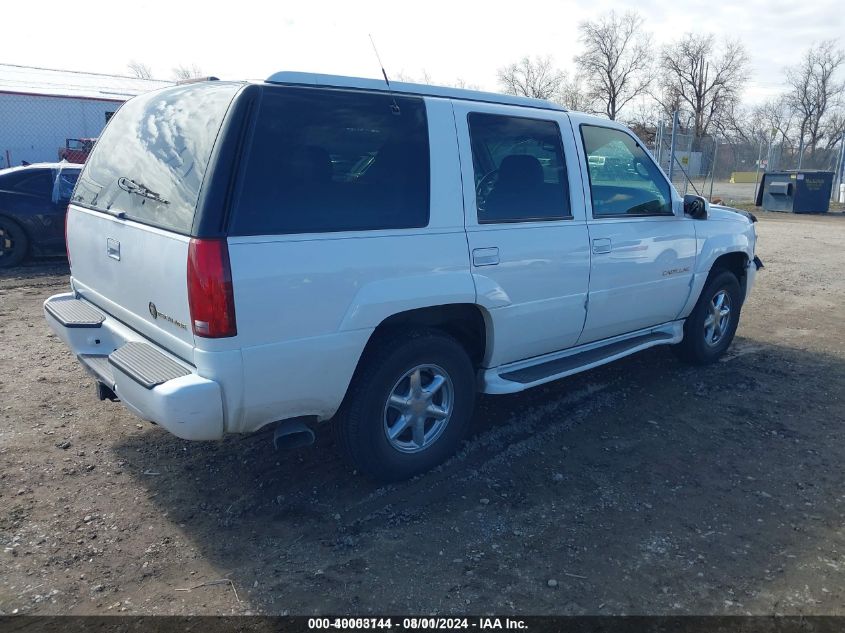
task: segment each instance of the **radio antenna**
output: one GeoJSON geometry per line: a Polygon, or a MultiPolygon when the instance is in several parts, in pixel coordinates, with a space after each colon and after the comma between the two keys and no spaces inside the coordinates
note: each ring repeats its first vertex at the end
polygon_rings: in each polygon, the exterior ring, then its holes
{"type": "Polygon", "coordinates": [[[391,110],[393,114],[400,115],[401,113],[399,106],[396,100],[387,75],[376,46],[371,34],[368,34],[370,40],[387,87],[392,100],[391,110]]]}

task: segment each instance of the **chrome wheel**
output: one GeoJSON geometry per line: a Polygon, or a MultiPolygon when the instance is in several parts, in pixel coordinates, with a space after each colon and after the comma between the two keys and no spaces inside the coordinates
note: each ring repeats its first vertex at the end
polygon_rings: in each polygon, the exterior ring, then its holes
{"type": "Polygon", "coordinates": [[[14,251],[15,245],[11,233],[2,226],[0,226],[0,257],[6,256],[14,251]]]}
{"type": "Polygon", "coordinates": [[[419,365],[405,373],[393,386],[384,408],[383,419],[383,428],[389,443],[394,448],[405,453],[415,453],[427,449],[440,437],[448,424],[454,407],[454,387],[448,374],[437,365],[419,365]]]}
{"type": "Polygon", "coordinates": [[[717,292],[710,301],[709,308],[709,312],[704,321],[704,334],[705,342],[712,347],[718,344],[729,329],[732,312],[731,299],[727,290],[722,289],[717,292]]]}

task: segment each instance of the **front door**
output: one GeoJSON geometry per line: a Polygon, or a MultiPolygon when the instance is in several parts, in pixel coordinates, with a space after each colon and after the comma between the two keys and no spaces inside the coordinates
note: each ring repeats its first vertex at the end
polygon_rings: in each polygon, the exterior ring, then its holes
{"type": "Polygon", "coordinates": [[[587,320],[578,344],[584,344],[668,322],[676,319],[686,303],[695,266],[696,244],[694,221],[684,216],[680,199],[673,201],[673,191],[668,181],[635,137],[623,129],[585,123],[576,124],[575,134],[580,137],[587,167],[586,182],[590,194],[587,198],[590,209],[587,220],[592,258],[587,320]]]}
{"type": "Polygon", "coordinates": [[[468,103],[453,101],[460,150],[468,246],[478,303],[487,308],[492,320],[492,343],[485,364],[492,367],[574,346],[584,326],[590,255],[583,194],[575,144],[566,113],[547,110],[530,111],[506,105],[468,103]]]}

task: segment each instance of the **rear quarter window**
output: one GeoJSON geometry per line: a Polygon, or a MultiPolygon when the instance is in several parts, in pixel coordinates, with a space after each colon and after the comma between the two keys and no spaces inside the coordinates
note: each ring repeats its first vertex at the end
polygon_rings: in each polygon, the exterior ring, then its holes
{"type": "Polygon", "coordinates": [[[209,82],[168,88],[138,96],[125,103],[111,119],[88,159],[75,190],[73,202],[93,209],[115,213],[121,212],[130,219],[186,234],[191,232],[199,195],[215,141],[229,106],[242,84],[209,82]],[[137,184],[155,196],[144,196],[132,192],[137,184]]]}
{"type": "Polygon", "coordinates": [[[396,96],[399,114],[393,113],[393,100],[389,95],[316,89],[268,88],[263,95],[239,188],[231,235],[254,235],[415,228],[428,225],[430,179],[428,129],[424,101],[419,98],[396,96]]]}
{"type": "Polygon", "coordinates": [[[0,182],[0,188],[21,193],[45,197],[49,197],[51,193],[53,184],[53,172],[49,169],[27,169],[4,175],[0,182]]]}

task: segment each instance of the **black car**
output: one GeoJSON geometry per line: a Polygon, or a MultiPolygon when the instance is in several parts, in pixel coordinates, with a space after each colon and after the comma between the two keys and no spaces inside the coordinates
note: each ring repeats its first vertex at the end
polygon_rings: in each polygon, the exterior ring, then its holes
{"type": "Polygon", "coordinates": [[[65,254],[64,226],[65,214],[73,189],[82,167],[78,164],[62,162],[58,163],[42,163],[0,170],[0,268],[16,265],[27,255],[45,256],[65,254]]]}

